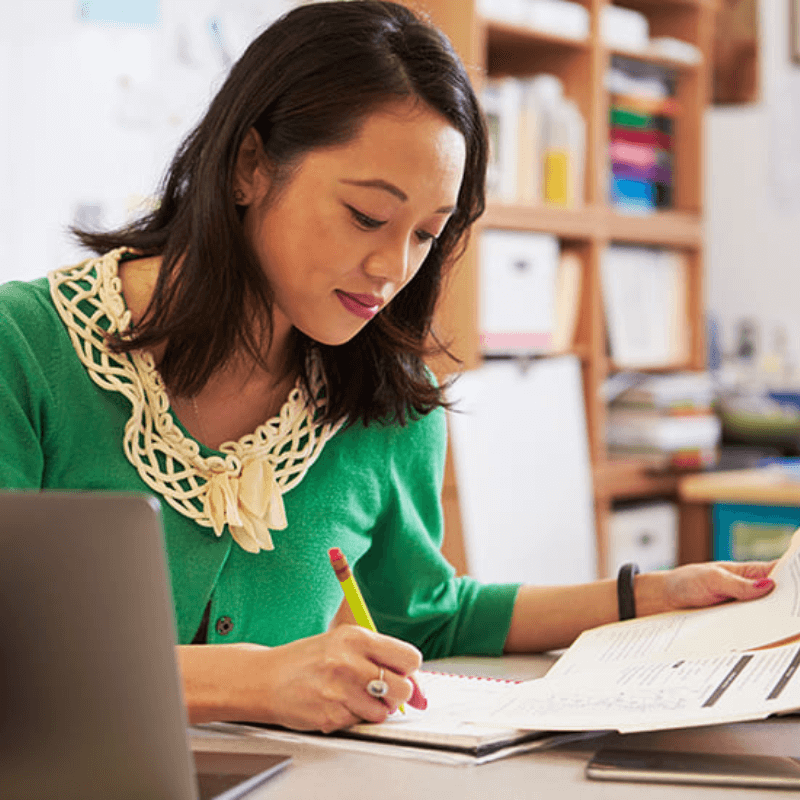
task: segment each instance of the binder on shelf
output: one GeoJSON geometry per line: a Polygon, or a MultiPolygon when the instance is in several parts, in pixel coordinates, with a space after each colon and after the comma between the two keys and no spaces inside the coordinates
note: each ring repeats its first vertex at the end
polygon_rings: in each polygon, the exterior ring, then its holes
{"type": "Polygon", "coordinates": [[[689,345],[687,330],[688,311],[687,266],[685,255],[677,251],[627,245],[610,245],[604,251],[601,262],[601,282],[612,358],[620,369],[636,369],[679,365],[687,359],[689,345]]]}
{"type": "Polygon", "coordinates": [[[515,202],[518,193],[517,182],[519,143],[519,127],[521,92],[521,85],[519,80],[509,77],[488,80],[482,92],[482,103],[487,123],[489,138],[489,161],[487,171],[487,193],[496,199],[505,202],[515,202]]]}
{"type": "Polygon", "coordinates": [[[486,230],[480,234],[480,276],[479,325],[481,346],[484,353],[495,355],[536,354],[549,352],[552,348],[555,323],[556,277],[559,259],[559,241],[552,235],[518,231],[486,230]]]}
{"type": "Polygon", "coordinates": [[[524,204],[534,205],[540,202],[543,194],[541,157],[542,143],[542,109],[535,82],[527,81],[522,87],[520,99],[518,135],[517,172],[516,199],[524,204]]]}

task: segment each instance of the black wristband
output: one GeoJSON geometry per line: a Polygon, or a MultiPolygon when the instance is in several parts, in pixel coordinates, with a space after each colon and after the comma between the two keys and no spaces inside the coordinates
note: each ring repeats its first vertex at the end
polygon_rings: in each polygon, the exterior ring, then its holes
{"type": "Polygon", "coordinates": [[[634,593],[634,578],[639,572],[639,568],[637,564],[633,563],[626,563],[620,567],[617,579],[617,591],[619,620],[624,620],[631,619],[636,617],[636,613],[634,593]]]}

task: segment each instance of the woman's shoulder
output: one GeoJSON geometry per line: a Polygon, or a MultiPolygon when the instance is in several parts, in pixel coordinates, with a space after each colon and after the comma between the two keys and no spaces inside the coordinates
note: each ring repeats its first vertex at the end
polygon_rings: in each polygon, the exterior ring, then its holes
{"type": "Polygon", "coordinates": [[[31,281],[13,281],[0,285],[0,321],[7,326],[11,324],[26,330],[34,326],[39,326],[46,324],[48,320],[57,322],[57,314],[51,299],[48,280],[45,276],[31,281]]]}
{"type": "Polygon", "coordinates": [[[395,455],[404,451],[416,454],[436,452],[446,447],[446,425],[445,410],[440,406],[426,413],[410,411],[402,422],[395,418],[383,419],[367,423],[357,422],[343,428],[337,435],[365,452],[368,448],[373,455],[381,453],[386,456],[390,450],[395,455]]]}

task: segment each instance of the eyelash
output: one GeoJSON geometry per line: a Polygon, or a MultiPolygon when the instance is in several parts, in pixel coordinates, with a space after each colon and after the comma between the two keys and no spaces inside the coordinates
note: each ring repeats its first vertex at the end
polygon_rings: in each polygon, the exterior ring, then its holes
{"type": "MultiPolygon", "coordinates": [[[[362,228],[369,231],[377,230],[387,223],[383,220],[377,220],[364,214],[353,207],[348,205],[347,207],[357,224],[362,228]]],[[[424,230],[420,230],[416,232],[417,239],[422,244],[430,242],[435,244],[436,240],[436,236],[424,230]]]]}

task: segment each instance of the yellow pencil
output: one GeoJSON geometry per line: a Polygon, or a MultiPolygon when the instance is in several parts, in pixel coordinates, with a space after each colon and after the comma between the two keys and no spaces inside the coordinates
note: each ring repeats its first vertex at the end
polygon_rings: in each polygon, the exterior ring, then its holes
{"type": "Polygon", "coordinates": [[[357,624],[374,632],[377,630],[358,586],[355,581],[346,558],[340,548],[333,547],[328,551],[332,566],[340,583],[346,599],[357,624]]]}
{"type": "MultiPolygon", "coordinates": [[[[346,558],[340,548],[334,547],[329,550],[329,556],[332,566],[341,585],[346,600],[357,624],[374,632],[377,630],[358,586],[353,576],[346,558]]],[[[400,713],[405,713],[404,705],[399,705],[400,713]]]]}

